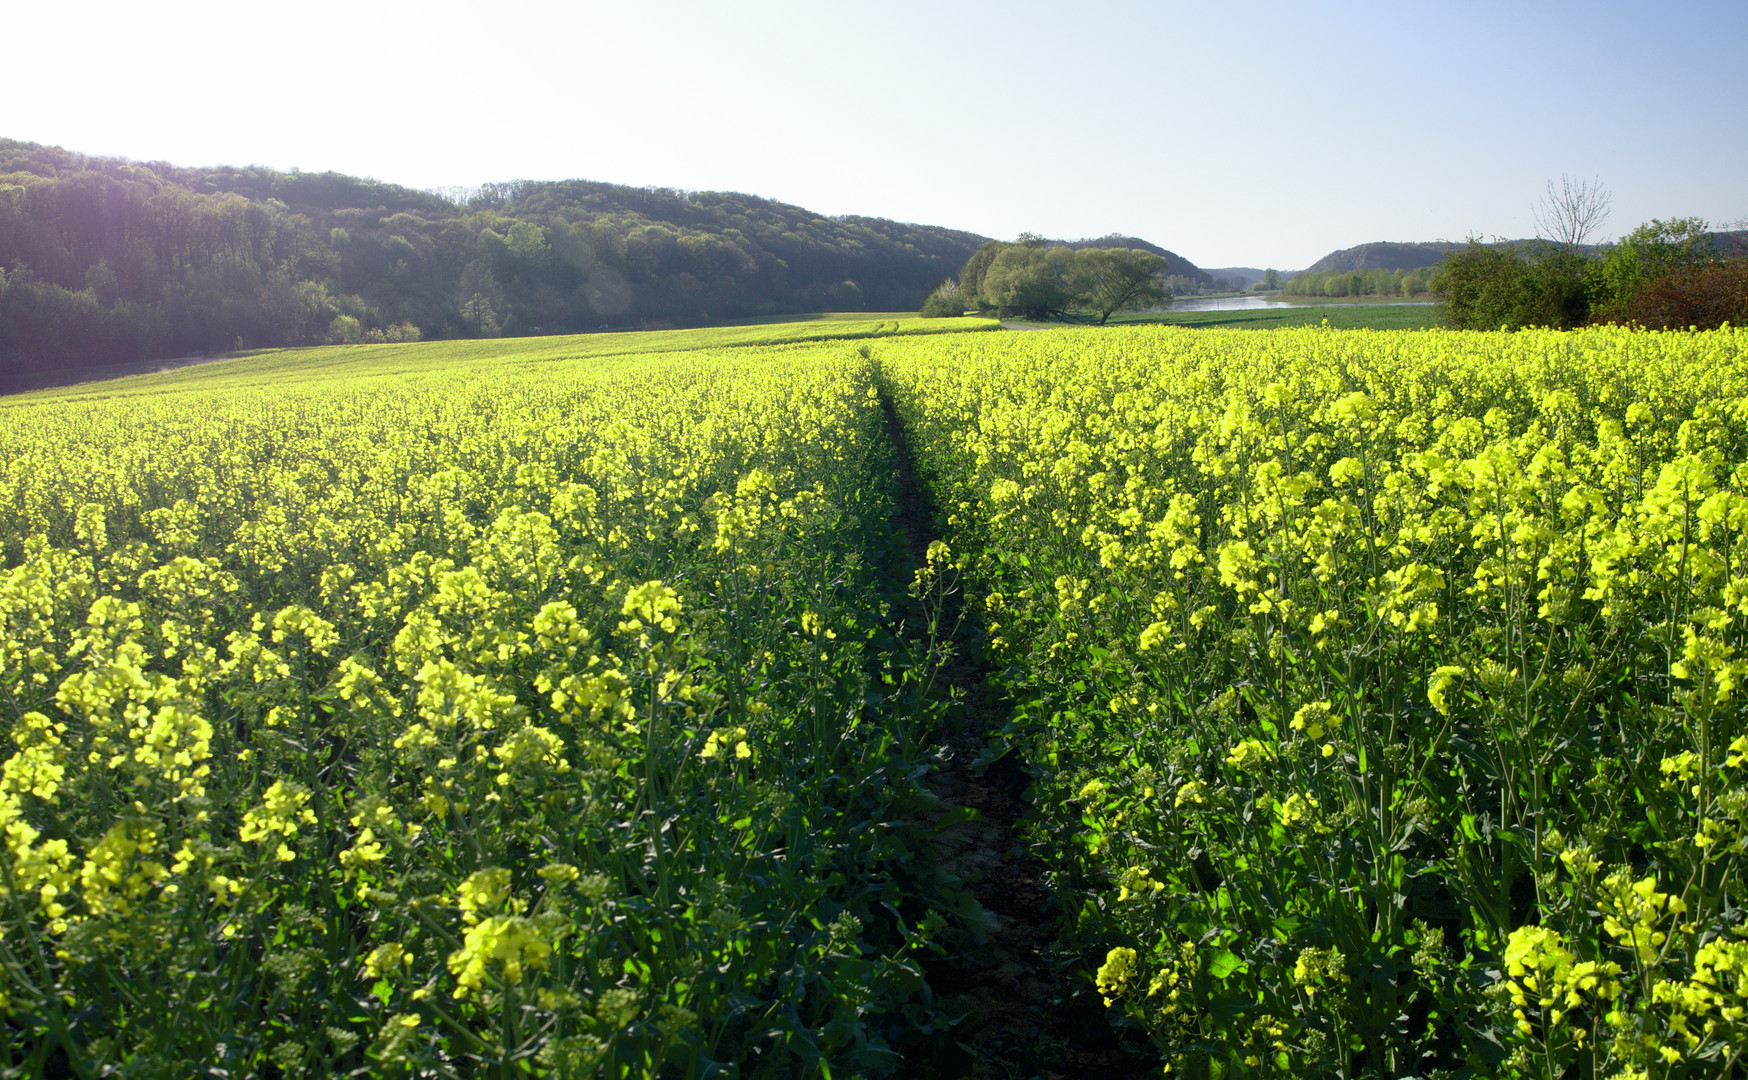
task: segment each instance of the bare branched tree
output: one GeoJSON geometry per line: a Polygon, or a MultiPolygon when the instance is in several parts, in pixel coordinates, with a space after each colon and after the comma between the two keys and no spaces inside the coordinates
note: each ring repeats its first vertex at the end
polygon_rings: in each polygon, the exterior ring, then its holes
{"type": "Polygon", "coordinates": [[[1748,216],[1721,224],[1718,229],[1724,236],[1724,251],[1729,258],[1748,258],[1748,216]]]}
{"type": "Polygon", "coordinates": [[[1562,174],[1558,187],[1549,179],[1543,198],[1534,209],[1538,237],[1575,251],[1600,229],[1611,209],[1612,196],[1603,186],[1599,178],[1584,179],[1562,174]]]}

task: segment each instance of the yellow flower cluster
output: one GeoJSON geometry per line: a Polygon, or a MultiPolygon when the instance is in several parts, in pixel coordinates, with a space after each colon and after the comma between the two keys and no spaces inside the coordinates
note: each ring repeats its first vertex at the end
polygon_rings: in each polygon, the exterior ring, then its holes
{"type": "Polygon", "coordinates": [[[457,980],[453,995],[458,1000],[478,991],[495,968],[504,983],[513,986],[520,984],[526,971],[545,969],[555,944],[550,938],[555,928],[552,920],[524,916],[525,905],[510,895],[511,874],[507,869],[491,868],[475,872],[463,881],[458,888],[457,904],[465,929],[462,947],[449,954],[446,964],[457,980]]]}
{"type": "Polygon", "coordinates": [[[747,740],[748,728],[743,725],[729,729],[719,729],[710,732],[703,747],[699,753],[699,757],[707,760],[721,756],[732,746],[733,756],[738,759],[747,759],[753,757],[753,752],[747,740]]]}
{"type": "Polygon", "coordinates": [[[244,813],[238,836],[245,843],[264,841],[275,843],[275,857],[281,861],[292,861],[296,854],[283,840],[297,836],[300,823],[316,824],[317,820],[313,810],[307,807],[311,792],[298,783],[277,780],[264,792],[262,804],[244,813]]]}
{"type": "Polygon", "coordinates": [[[1137,971],[1138,954],[1135,949],[1123,945],[1109,950],[1103,963],[1096,973],[1096,985],[1107,1007],[1115,1003],[1116,999],[1125,995],[1137,971]]]}
{"type": "Polygon", "coordinates": [[[1540,1009],[1547,1025],[1558,1026],[1565,1013],[1583,1004],[1586,999],[1607,1002],[1619,996],[1621,968],[1613,963],[1581,962],[1567,949],[1561,933],[1539,926],[1526,926],[1515,930],[1509,938],[1504,953],[1508,985],[1518,1031],[1531,1036],[1535,1030],[1527,1010],[1540,1009]]]}

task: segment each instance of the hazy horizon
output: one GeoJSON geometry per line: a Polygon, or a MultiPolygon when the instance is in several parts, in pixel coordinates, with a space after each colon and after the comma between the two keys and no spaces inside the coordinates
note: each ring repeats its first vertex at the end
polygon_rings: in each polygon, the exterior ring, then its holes
{"type": "Polygon", "coordinates": [[[1068,28],[1043,4],[1012,5],[998,22],[970,5],[885,4],[878,9],[771,4],[725,9],[683,0],[654,20],[622,7],[523,0],[496,9],[489,24],[459,3],[311,4],[289,13],[199,1],[165,13],[118,4],[14,12],[17,40],[64,43],[16,58],[13,83],[34,89],[0,102],[0,135],[135,160],[343,172],[418,188],[569,178],[759,195],[831,215],[857,214],[957,228],[1007,240],[1025,230],[1067,239],[1125,233],[1160,244],[1202,266],[1302,269],[1331,251],[1369,242],[1530,236],[1542,185],[1565,174],[1600,178],[1615,200],[1604,234],[1615,237],[1649,218],[1699,215],[1719,226],[1748,215],[1739,177],[1748,171],[1748,146],[1722,134],[1748,127],[1748,100],[1731,53],[1748,29],[1748,5],[1691,2],[1652,11],[1622,4],[1469,5],[1460,13],[1361,3],[1327,15],[1282,3],[1249,4],[1239,13],[1179,4],[1096,3],[1068,28]]]}

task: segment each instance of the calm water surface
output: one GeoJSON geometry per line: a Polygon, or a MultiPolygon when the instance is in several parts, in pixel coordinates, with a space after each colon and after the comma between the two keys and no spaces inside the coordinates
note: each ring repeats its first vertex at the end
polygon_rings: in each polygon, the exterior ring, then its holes
{"type": "MultiPolygon", "coordinates": [[[[1166,310],[1173,312],[1185,312],[1305,307],[1318,306],[1315,300],[1297,303],[1256,296],[1237,296],[1239,297],[1177,299],[1166,310]]],[[[1381,300],[1373,302],[1343,302],[1341,306],[1431,306],[1431,301],[1404,301],[1381,300]]]]}

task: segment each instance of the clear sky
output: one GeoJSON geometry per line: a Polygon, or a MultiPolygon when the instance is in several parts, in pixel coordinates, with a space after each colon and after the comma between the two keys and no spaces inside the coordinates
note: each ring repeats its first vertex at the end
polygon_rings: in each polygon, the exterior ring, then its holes
{"type": "Polygon", "coordinates": [[[1083,0],[1079,3],[835,2],[642,3],[307,0],[296,5],[88,0],[73,5],[5,0],[6,91],[0,94],[0,136],[143,160],[339,171],[417,187],[566,178],[749,192],[833,214],[855,213],[954,227],[1008,239],[1025,230],[1065,239],[1119,232],[1146,237],[1203,265],[1301,268],[1331,250],[1369,241],[1531,235],[1531,209],[1549,178],[1598,176],[1614,197],[1610,236],[1653,217],[1700,215],[1718,224],[1748,216],[1748,0],[1574,0],[1184,3],[1083,0]]]}

